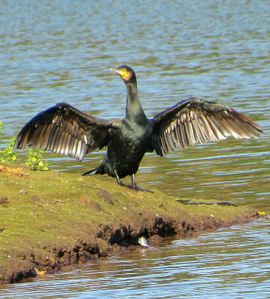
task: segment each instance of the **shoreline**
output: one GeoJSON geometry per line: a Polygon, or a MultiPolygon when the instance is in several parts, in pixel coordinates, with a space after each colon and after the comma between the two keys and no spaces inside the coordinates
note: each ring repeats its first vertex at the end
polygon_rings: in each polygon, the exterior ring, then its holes
{"type": "Polygon", "coordinates": [[[0,284],[12,283],[47,273],[55,272],[68,266],[74,267],[96,258],[108,256],[132,245],[138,245],[138,238],[142,236],[149,238],[157,236],[164,237],[170,236],[185,237],[194,237],[203,232],[215,230],[219,228],[249,222],[261,216],[255,208],[245,206],[237,206],[225,204],[206,204],[195,200],[191,203],[186,202],[182,199],[167,195],[153,188],[153,193],[147,192],[137,192],[117,185],[111,178],[94,176],[82,177],[75,174],[64,173],[29,171],[19,167],[8,167],[0,164],[0,284]]]}

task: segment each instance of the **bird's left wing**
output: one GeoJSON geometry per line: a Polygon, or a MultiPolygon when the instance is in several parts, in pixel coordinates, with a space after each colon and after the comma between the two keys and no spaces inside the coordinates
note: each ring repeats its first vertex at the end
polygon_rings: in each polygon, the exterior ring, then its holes
{"type": "Polygon", "coordinates": [[[24,126],[16,138],[15,148],[21,149],[27,146],[38,148],[53,152],[62,155],[70,156],[82,160],[86,154],[96,149],[99,149],[107,145],[110,139],[110,129],[114,127],[113,121],[99,119],[95,117],[82,112],[70,105],[65,103],[60,103],[48,109],[39,113],[24,126]]]}
{"type": "Polygon", "coordinates": [[[229,107],[215,103],[206,101],[202,99],[192,97],[182,101],[154,116],[153,120],[154,126],[154,131],[152,143],[157,154],[162,156],[172,151],[177,147],[184,148],[197,144],[201,144],[213,141],[222,140],[231,137],[238,139],[256,137],[262,132],[262,129],[254,122],[242,114],[229,107]]]}

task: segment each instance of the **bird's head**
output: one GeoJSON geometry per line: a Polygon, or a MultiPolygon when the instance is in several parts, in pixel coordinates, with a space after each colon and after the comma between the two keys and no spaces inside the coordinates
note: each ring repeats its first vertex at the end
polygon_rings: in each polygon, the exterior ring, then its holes
{"type": "Polygon", "coordinates": [[[130,67],[126,65],[121,65],[116,69],[112,68],[111,70],[120,76],[126,84],[127,83],[136,81],[136,76],[134,70],[130,67]]]}

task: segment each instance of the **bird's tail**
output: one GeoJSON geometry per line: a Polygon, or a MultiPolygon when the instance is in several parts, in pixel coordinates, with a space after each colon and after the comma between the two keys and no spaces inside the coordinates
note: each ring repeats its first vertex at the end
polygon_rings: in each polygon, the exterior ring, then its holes
{"type": "Polygon", "coordinates": [[[85,176],[91,174],[91,173],[96,174],[105,174],[104,168],[103,165],[100,165],[99,167],[92,169],[82,174],[82,176],[85,176]]]}

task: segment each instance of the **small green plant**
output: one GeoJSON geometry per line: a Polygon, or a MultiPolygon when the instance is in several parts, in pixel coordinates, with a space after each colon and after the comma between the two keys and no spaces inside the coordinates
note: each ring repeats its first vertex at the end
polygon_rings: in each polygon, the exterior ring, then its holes
{"type": "Polygon", "coordinates": [[[48,163],[43,160],[44,158],[44,151],[39,149],[29,149],[28,151],[28,155],[25,165],[32,170],[38,170],[43,171],[48,170],[48,163]]]}
{"type": "Polygon", "coordinates": [[[14,162],[17,158],[16,153],[14,151],[14,146],[16,138],[15,136],[11,138],[7,147],[1,150],[0,151],[0,163],[10,164],[14,162]]]}
{"type": "Polygon", "coordinates": [[[0,122],[0,134],[2,132],[3,126],[3,122],[1,120],[0,122]]]}

